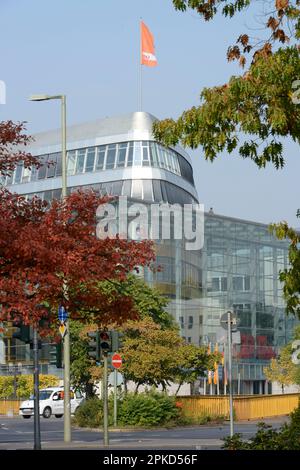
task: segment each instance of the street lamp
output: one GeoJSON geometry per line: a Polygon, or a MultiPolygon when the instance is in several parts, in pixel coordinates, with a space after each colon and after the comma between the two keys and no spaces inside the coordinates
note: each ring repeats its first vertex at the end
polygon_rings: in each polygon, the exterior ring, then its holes
{"type": "MultiPolygon", "coordinates": [[[[71,442],[71,418],[70,395],[70,344],[69,323],[68,318],[65,323],[66,325],[66,333],[64,337],[64,349],[63,353],[64,367],[64,442],[71,442]]],[[[33,95],[28,99],[31,101],[61,100],[61,126],[62,148],[62,200],[67,196],[67,164],[66,141],[66,95],[50,95],[42,94],[40,95],[33,95]]]]}

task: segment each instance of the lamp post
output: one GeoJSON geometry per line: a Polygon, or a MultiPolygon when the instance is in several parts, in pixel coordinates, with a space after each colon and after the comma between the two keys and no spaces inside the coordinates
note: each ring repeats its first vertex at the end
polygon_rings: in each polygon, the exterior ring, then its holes
{"type": "MultiPolygon", "coordinates": [[[[70,344],[69,323],[68,318],[65,323],[66,325],[66,332],[63,343],[64,345],[63,349],[64,371],[64,442],[71,442],[71,418],[70,395],[70,344]]],[[[66,141],[66,95],[33,95],[28,99],[31,101],[61,100],[61,127],[62,149],[62,200],[67,196],[67,164],[66,141]]]]}

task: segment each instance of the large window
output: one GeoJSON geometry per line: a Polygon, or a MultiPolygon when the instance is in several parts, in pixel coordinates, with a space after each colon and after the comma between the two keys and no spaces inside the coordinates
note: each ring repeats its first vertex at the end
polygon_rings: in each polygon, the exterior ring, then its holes
{"type": "MultiPolygon", "coordinates": [[[[99,171],[109,169],[122,168],[134,166],[147,166],[158,167],[181,176],[194,185],[191,165],[178,153],[155,142],[143,141],[131,141],[93,147],[71,150],[67,151],[67,170],[69,175],[99,171]]],[[[47,178],[60,177],[62,173],[62,165],[61,152],[39,156],[42,165],[38,170],[33,168],[26,172],[26,178],[22,178],[24,171],[23,164],[18,165],[10,178],[7,178],[6,185],[39,180],[47,178]]],[[[177,200],[177,195],[173,195],[176,202],[184,202],[177,200]]],[[[172,199],[172,195],[168,194],[168,200],[172,199]]]]}

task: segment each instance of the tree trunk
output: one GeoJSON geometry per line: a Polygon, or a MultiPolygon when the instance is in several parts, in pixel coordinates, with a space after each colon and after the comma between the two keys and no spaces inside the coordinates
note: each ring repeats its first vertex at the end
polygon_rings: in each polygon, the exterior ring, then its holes
{"type": "Polygon", "coordinates": [[[178,387],[175,393],[175,396],[177,396],[182,385],[183,385],[182,381],[181,383],[179,383],[178,387]]]}
{"type": "Polygon", "coordinates": [[[93,384],[88,382],[87,384],[86,382],[85,388],[86,398],[90,398],[94,396],[95,394],[93,388],[93,384]]]}

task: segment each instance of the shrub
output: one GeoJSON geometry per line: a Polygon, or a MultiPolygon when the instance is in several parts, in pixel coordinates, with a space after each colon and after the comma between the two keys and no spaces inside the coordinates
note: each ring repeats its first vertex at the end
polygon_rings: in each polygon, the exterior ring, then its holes
{"type": "MultiPolygon", "coordinates": [[[[26,398],[33,393],[34,386],[33,385],[33,375],[17,375],[15,379],[16,381],[16,398],[26,398]]],[[[0,376],[0,399],[8,399],[13,397],[14,393],[14,376],[0,376]]],[[[50,386],[57,386],[59,383],[59,378],[55,376],[49,375],[40,375],[40,389],[49,387],[50,386]]]]}
{"type": "Polygon", "coordinates": [[[267,425],[264,423],[259,423],[257,433],[248,441],[243,441],[241,434],[236,434],[231,438],[229,437],[224,439],[223,449],[234,450],[300,450],[300,400],[299,405],[295,411],[291,413],[290,417],[291,419],[289,424],[285,424],[277,430],[272,429],[272,427],[267,425]]]}
{"type": "Polygon", "coordinates": [[[164,393],[160,393],[153,391],[137,394],[129,393],[124,397],[119,410],[119,423],[125,425],[134,425],[147,427],[174,424],[178,419],[180,415],[180,412],[176,406],[175,398],[169,396],[164,393]]]}
{"type": "Polygon", "coordinates": [[[92,397],[79,406],[76,410],[74,417],[74,423],[81,427],[100,427],[103,423],[103,405],[102,400],[96,397],[92,397]]]}
{"type": "MultiPolygon", "coordinates": [[[[175,399],[163,393],[153,392],[144,392],[146,393],[136,394],[130,393],[118,400],[118,424],[125,426],[139,426],[148,427],[174,424],[180,421],[180,413],[175,404],[175,399]]],[[[74,418],[74,423],[81,427],[99,427],[103,425],[103,401],[96,397],[93,397],[81,405],[76,411],[74,418]]],[[[109,398],[109,426],[113,425],[113,394],[109,398]]]]}

